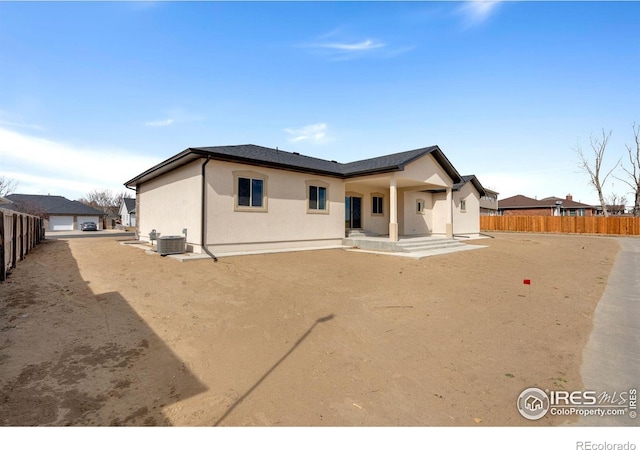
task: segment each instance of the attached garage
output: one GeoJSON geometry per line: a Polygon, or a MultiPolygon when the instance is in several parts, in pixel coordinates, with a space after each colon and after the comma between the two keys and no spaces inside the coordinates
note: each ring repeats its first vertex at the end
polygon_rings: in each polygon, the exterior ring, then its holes
{"type": "Polygon", "coordinates": [[[49,223],[47,231],[66,231],[79,230],[82,222],[95,222],[101,230],[102,218],[106,215],[94,208],[78,201],[71,201],[62,196],[44,195],[18,194],[11,194],[5,197],[11,201],[10,209],[30,213],[44,217],[48,217],[49,223]]]}
{"type": "Polygon", "coordinates": [[[94,222],[100,230],[102,228],[101,225],[101,221],[99,216],[78,216],[77,219],[77,229],[81,229],[81,225],[86,222],[94,222]]]}
{"type": "Polygon", "coordinates": [[[49,219],[49,231],[69,231],[74,229],[74,216],[55,216],[51,215],[49,219]]]}

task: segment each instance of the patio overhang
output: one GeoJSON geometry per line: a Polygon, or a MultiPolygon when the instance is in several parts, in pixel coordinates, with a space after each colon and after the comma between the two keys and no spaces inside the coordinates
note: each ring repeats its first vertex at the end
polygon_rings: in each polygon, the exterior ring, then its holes
{"type": "Polygon", "coordinates": [[[387,172],[382,174],[368,175],[345,180],[345,192],[356,192],[366,190],[358,186],[367,187],[367,191],[376,190],[389,193],[389,216],[388,233],[390,242],[397,242],[399,238],[399,203],[403,201],[404,192],[414,191],[427,192],[446,192],[446,199],[447,205],[446,214],[444,218],[447,238],[453,236],[452,218],[453,214],[453,197],[452,193],[454,181],[445,171],[436,168],[426,172],[428,176],[420,176],[426,171],[415,171],[417,170],[387,172]]]}

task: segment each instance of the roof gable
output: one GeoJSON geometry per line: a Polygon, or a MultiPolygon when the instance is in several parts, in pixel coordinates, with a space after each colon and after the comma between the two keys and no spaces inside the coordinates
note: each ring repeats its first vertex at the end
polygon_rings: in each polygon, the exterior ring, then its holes
{"type": "Polygon", "coordinates": [[[136,199],[134,198],[123,198],[123,204],[128,212],[129,213],[135,212],[136,203],[136,199]]]}
{"type": "Polygon", "coordinates": [[[465,185],[470,182],[471,182],[475,189],[476,189],[480,196],[484,196],[488,194],[485,189],[475,175],[466,175],[461,177],[462,181],[458,183],[454,184],[453,189],[455,191],[459,190],[465,185]]]}
{"type": "Polygon", "coordinates": [[[538,200],[522,195],[516,195],[504,199],[500,199],[498,203],[498,209],[516,209],[539,208],[545,208],[549,205],[543,204],[538,200]]]}

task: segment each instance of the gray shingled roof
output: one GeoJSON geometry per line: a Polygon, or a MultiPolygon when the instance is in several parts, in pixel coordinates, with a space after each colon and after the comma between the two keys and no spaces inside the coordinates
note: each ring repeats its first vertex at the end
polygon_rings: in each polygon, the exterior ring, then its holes
{"type": "Polygon", "coordinates": [[[594,206],[570,200],[557,197],[549,197],[539,200],[530,198],[523,195],[517,195],[515,196],[499,200],[498,207],[500,209],[518,209],[541,208],[553,208],[557,207],[557,202],[561,202],[560,209],[584,209],[595,208],[594,206]]]}
{"type": "Polygon", "coordinates": [[[561,206],[565,209],[595,208],[594,206],[571,200],[565,198],[553,197],[547,197],[538,201],[549,206],[555,206],[557,201],[562,202],[561,206]]]}
{"type": "Polygon", "coordinates": [[[135,212],[136,204],[136,199],[134,198],[124,198],[123,200],[129,213],[133,213],[135,212]]]}
{"type": "Polygon", "coordinates": [[[498,209],[515,209],[538,208],[548,208],[551,206],[542,203],[539,201],[523,195],[517,195],[503,199],[500,199],[498,203],[498,209]]]}
{"type": "Polygon", "coordinates": [[[341,173],[341,164],[335,161],[330,161],[275,149],[254,145],[237,145],[233,146],[199,147],[190,149],[198,152],[202,152],[211,156],[215,159],[228,160],[238,162],[244,162],[252,164],[260,163],[283,167],[306,169],[311,171],[322,172],[337,174],[341,173]]]}
{"type": "Polygon", "coordinates": [[[476,176],[472,174],[473,175],[468,175],[462,176],[462,181],[453,185],[453,190],[456,191],[460,189],[469,182],[473,182],[472,183],[480,195],[481,196],[486,195],[486,191],[476,176]]]}
{"type": "Polygon", "coordinates": [[[336,161],[331,161],[276,149],[249,144],[245,145],[206,147],[189,148],[157,165],[124,184],[131,187],[201,158],[207,158],[277,168],[324,175],[342,178],[348,178],[363,175],[403,170],[407,164],[427,154],[431,154],[455,182],[461,181],[460,175],[439,148],[434,146],[347,163],[340,163],[336,161]]]}
{"type": "MultiPolygon", "coordinates": [[[[467,175],[465,176],[461,176],[461,181],[456,183],[452,187],[453,191],[458,191],[465,185],[469,182],[473,182],[472,183],[478,192],[480,196],[486,195],[486,191],[479,181],[475,175],[467,175]]],[[[436,193],[445,192],[445,189],[430,189],[423,192],[429,192],[436,193]]]]}
{"type": "Polygon", "coordinates": [[[77,201],[72,201],[62,196],[19,194],[10,194],[5,197],[13,202],[8,208],[18,211],[21,204],[30,204],[35,205],[40,208],[45,212],[49,214],[64,215],[104,215],[101,211],[77,201]]]}

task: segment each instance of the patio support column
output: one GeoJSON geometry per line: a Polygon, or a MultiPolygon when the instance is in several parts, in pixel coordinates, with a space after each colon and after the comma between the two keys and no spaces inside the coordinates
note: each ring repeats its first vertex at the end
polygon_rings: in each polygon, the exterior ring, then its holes
{"type": "Polygon", "coordinates": [[[452,188],[446,188],[446,201],[447,205],[446,222],[446,237],[453,238],[453,226],[452,221],[453,211],[453,207],[452,188]]]}
{"type": "Polygon", "coordinates": [[[390,181],[390,212],[389,235],[389,240],[392,242],[398,242],[398,221],[397,212],[398,208],[397,201],[397,183],[395,174],[392,174],[390,181]]]}

